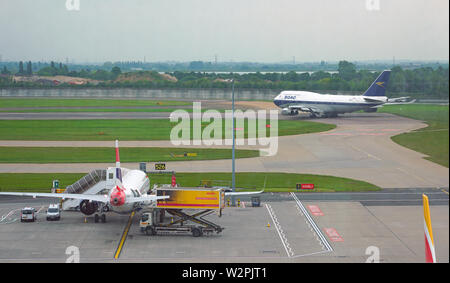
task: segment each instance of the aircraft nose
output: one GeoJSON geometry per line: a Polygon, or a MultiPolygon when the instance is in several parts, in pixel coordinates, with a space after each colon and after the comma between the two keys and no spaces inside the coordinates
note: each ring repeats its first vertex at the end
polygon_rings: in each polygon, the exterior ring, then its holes
{"type": "Polygon", "coordinates": [[[281,100],[281,94],[280,94],[276,96],[273,101],[276,106],[279,106],[281,103],[280,98],[281,100]]]}
{"type": "Polygon", "coordinates": [[[120,206],[124,204],[125,202],[125,196],[126,198],[124,191],[118,187],[117,186],[111,194],[110,200],[110,204],[113,206],[120,206]]]}

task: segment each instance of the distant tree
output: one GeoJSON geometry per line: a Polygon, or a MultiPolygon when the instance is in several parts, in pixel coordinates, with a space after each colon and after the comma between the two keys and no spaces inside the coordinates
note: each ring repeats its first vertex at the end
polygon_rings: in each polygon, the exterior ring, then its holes
{"type": "Polygon", "coordinates": [[[119,67],[115,66],[111,69],[111,72],[114,80],[115,79],[121,74],[121,69],[119,67]]]}
{"type": "Polygon", "coordinates": [[[51,61],[51,66],[50,64],[51,68],[55,68],[55,65],[53,61],[51,61]]]}
{"type": "Polygon", "coordinates": [[[310,79],[310,76],[308,72],[303,72],[305,73],[301,73],[299,76],[299,81],[306,81],[310,79]]]}
{"type": "Polygon", "coordinates": [[[356,77],[356,68],[354,64],[347,61],[340,61],[338,65],[338,68],[339,76],[343,79],[348,81],[356,77]]]}
{"type": "Polygon", "coordinates": [[[322,71],[317,71],[319,72],[315,72],[311,74],[310,79],[316,81],[321,80],[325,78],[329,78],[331,77],[330,73],[322,71]]]}
{"type": "Polygon", "coordinates": [[[102,70],[96,70],[91,76],[93,79],[98,80],[106,80],[110,79],[110,73],[108,71],[102,70]]]}

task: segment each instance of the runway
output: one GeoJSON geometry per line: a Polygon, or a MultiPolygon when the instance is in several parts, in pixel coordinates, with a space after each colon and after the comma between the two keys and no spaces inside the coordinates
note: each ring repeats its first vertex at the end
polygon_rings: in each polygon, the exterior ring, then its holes
{"type": "MultiPolygon", "coordinates": [[[[424,159],[425,155],[398,145],[391,140],[391,136],[425,127],[425,123],[419,121],[385,113],[352,113],[329,119],[308,119],[309,121],[336,124],[336,129],[326,132],[278,137],[278,151],[276,155],[236,160],[236,172],[275,172],[298,173],[329,175],[366,181],[384,188],[449,188],[449,174],[447,168],[424,159]]],[[[114,165],[110,163],[68,164],[0,164],[0,173],[84,173],[94,169],[103,168],[114,165]]],[[[181,172],[231,172],[231,161],[216,160],[210,161],[170,162],[166,163],[166,169],[181,172]]],[[[74,146],[113,147],[113,142],[81,141],[76,142],[68,141],[0,141],[0,146],[74,146]]],[[[121,141],[121,147],[172,147],[171,141],[121,141]]],[[[123,166],[129,168],[139,168],[139,163],[124,163],[123,166]]],[[[242,149],[251,148],[255,149],[255,146],[244,145],[236,147],[242,149]]],[[[290,119],[300,119],[297,117],[286,117],[290,119]]],[[[152,168],[152,164],[148,164],[146,168],[152,168]]]]}

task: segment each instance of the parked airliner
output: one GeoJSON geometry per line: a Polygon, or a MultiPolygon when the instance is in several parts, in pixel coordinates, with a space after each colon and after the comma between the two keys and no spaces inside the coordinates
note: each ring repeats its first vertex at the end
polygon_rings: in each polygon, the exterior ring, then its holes
{"type": "MultiPolygon", "coordinates": [[[[286,115],[297,115],[299,111],[309,112],[312,117],[335,117],[339,114],[347,113],[362,110],[366,112],[376,112],[378,108],[385,104],[402,104],[408,97],[393,98],[391,99],[387,98],[385,93],[391,70],[384,70],[370,86],[363,95],[358,96],[346,95],[338,95],[322,94],[305,91],[282,91],[279,95],[274,98],[274,102],[278,107],[282,108],[281,114],[286,115]]],[[[413,101],[407,103],[413,103],[413,101]]]]}
{"type": "MultiPolygon", "coordinates": [[[[91,215],[95,213],[95,222],[101,221],[106,222],[105,212],[110,211],[121,214],[128,214],[146,207],[153,204],[160,199],[167,199],[171,196],[157,196],[153,194],[149,194],[150,183],[147,174],[140,170],[133,170],[121,167],[120,163],[119,148],[117,139],[115,142],[116,167],[110,167],[106,170],[107,174],[106,179],[112,183],[104,189],[103,194],[71,193],[34,193],[12,192],[0,192],[0,196],[4,195],[42,197],[69,199],[76,199],[81,200],[79,207],[80,212],[86,215],[91,215]]],[[[264,191],[258,191],[254,192],[225,192],[225,196],[253,195],[262,193],[264,191]]]]}
{"type": "MultiPolygon", "coordinates": [[[[77,199],[82,200],[79,207],[81,212],[86,215],[91,215],[100,211],[102,223],[106,221],[105,211],[110,211],[122,214],[129,213],[158,200],[169,198],[168,196],[159,196],[146,194],[149,190],[150,184],[148,177],[144,171],[121,168],[120,162],[118,142],[116,139],[116,165],[115,170],[108,170],[112,176],[107,176],[116,183],[108,189],[107,194],[93,194],[53,193],[32,193],[8,192],[0,193],[0,195],[30,196],[35,197],[44,197],[68,199],[77,199]]],[[[100,219],[96,213],[95,218],[96,222],[100,219]]],[[[108,169],[115,169],[113,167],[108,169]]]]}

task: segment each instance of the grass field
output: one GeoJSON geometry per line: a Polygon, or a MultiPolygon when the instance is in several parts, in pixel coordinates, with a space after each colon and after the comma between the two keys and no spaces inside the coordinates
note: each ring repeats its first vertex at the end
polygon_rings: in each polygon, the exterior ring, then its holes
{"type": "MultiPolygon", "coordinates": [[[[0,147],[0,163],[90,163],[94,162],[103,163],[115,163],[115,152],[114,148],[99,148],[77,147],[0,147]]],[[[231,149],[215,149],[171,148],[130,148],[122,147],[120,150],[121,162],[140,162],[179,161],[202,160],[230,159],[232,154],[231,149]],[[185,153],[192,153],[197,156],[184,156],[185,153]]],[[[260,152],[256,150],[236,150],[236,158],[258,157],[260,152]]]]}
{"type": "Polygon", "coordinates": [[[4,98],[0,98],[0,108],[27,107],[101,107],[112,107],[137,106],[188,106],[193,104],[187,101],[167,100],[143,100],[121,99],[50,99],[28,98],[24,99],[4,98]]]}
{"type": "Polygon", "coordinates": [[[407,133],[397,135],[392,138],[393,141],[403,146],[428,155],[427,159],[449,168],[449,105],[443,105],[411,104],[409,105],[388,105],[381,108],[379,112],[386,112],[414,119],[421,120],[427,123],[428,127],[407,133]]]}
{"type": "MultiPolygon", "coordinates": [[[[251,190],[265,190],[265,192],[288,192],[295,191],[296,183],[313,183],[315,186],[315,191],[324,192],[365,191],[373,191],[380,190],[380,188],[372,184],[366,182],[344,178],[329,176],[302,174],[276,173],[236,173],[236,187],[251,190]]],[[[60,188],[64,188],[81,178],[84,174],[53,173],[45,174],[36,174],[0,173],[0,191],[17,191],[40,192],[49,192],[52,185],[52,180],[57,179],[60,181],[60,188]]],[[[231,185],[231,173],[177,173],[176,177],[178,185],[189,187],[199,186],[202,180],[212,180],[212,185],[231,185]]],[[[171,183],[171,176],[163,174],[150,174],[151,187],[156,183],[160,184],[167,183],[171,183]]]]}
{"type": "MultiPolygon", "coordinates": [[[[35,109],[35,108],[16,110],[5,110],[4,108],[0,108],[0,112],[17,113],[39,113],[62,112],[172,112],[181,109],[186,111],[189,113],[193,112],[192,108],[75,108],[53,109],[35,109]]],[[[221,114],[225,112],[225,110],[218,110],[221,114]]],[[[209,109],[202,109],[201,112],[205,112],[209,109]]]]}
{"type": "MultiPolygon", "coordinates": [[[[179,124],[170,122],[168,119],[151,119],[147,120],[139,119],[129,120],[0,120],[0,140],[82,140],[86,141],[93,140],[101,141],[126,140],[169,140],[172,128],[179,124]]],[[[278,120],[278,136],[301,134],[326,131],[335,128],[335,125],[324,124],[320,123],[307,121],[278,120]]],[[[202,131],[210,123],[201,123],[202,131]]],[[[247,122],[245,122],[244,133],[246,137],[247,134],[247,122]]],[[[222,137],[225,137],[224,131],[225,125],[222,128],[222,137]]],[[[193,121],[191,119],[191,134],[193,121]]],[[[269,128],[267,128],[267,135],[269,135],[269,128]]]]}

